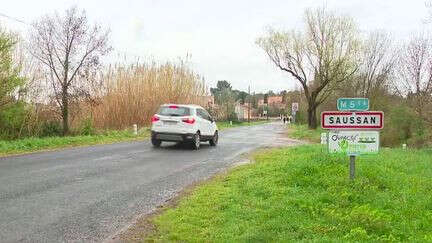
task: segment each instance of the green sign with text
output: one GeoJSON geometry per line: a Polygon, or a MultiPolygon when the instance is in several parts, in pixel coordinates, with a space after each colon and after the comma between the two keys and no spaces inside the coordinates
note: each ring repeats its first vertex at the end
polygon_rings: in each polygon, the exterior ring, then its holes
{"type": "Polygon", "coordinates": [[[340,111],[365,111],[369,110],[369,99],[365,98],[339,98],[337,101],[337,109],[340,111]]]}

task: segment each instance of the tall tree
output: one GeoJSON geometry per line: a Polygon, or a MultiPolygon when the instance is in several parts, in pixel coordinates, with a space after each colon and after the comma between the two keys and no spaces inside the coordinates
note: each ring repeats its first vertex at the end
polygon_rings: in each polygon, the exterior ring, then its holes
{"type": "MultiPolygon", "coordinates": [[[[224,97],[222,96],[227,96],[227,93],[232,93],[232,87],[230,83],[228,81],[224,80],[221,80],[217,82],[217,84],[216,88],[210,88],[211,95],[212,94],[215,98],[215,102],[220,105],[223,103],[224,103],[224,97]]],[[[234,96],[232,95],[234,94],[229,94],[230,97],[234,96]]]]}
{"type": "Polygon", "coordinates": [[[57,13],[50,15],[46,15],[33,24],[33,29],[31,33],[30,48],[32,55],[44,65],[48,74],[48,78],[53,90],[54,97],[58,104],[63,122],[63,134],[69,133],[69,106],[72,102],[82,98],[90,98],[96,81],[98,80],[94,78],[96,70],[101,66],[100,58],[108,53],[112,49],[108,44],[109,31],[96,24],[92,25],[89,24],[85,11],[80,11],[75,7],[66,10],[64,16],[57,13]]]}
{"type": "Polygon", "coordinates": [[[357,86],[355,90],[357,91],[357,96],[372,98],[374,98],[380,90],[384,89],[390,80],[391,79],[396,61],[396,56],[392,46],[392,42],[390,37],[386,32],[375,31],[370,33],[367,39],[363,42],[361,54],[361,64],[359,71],[357,86]]]}
{"type": "Polygon", "coordinates": [[[432,43],[429,37],[422,34],[413,37],[403,49],[400,55],[398,71],[401,82],[400,81],[399,92],[406,95],[408,99],[412,104],[413,108],[420,117],[427,121],[432,122],[432,111],[430,107],[432,104],[432,43]]]}
{"type": "Polygon", "coordinates": [[[316,109],[342,84],[351,78],[358,69],[358,57],[357,53],[359,49],[358,32],[355,24],[351,18],[346,16],[338,15],[323,8],[313,10],[306,10],[305,15],[305,29],[302,31],[291,30],[287,31],[277,31],[270,28],[265,36],[257,39],[257,44],[262,48],[273,63],[281,70],[286,72],[299,82],[303,88],[305,97],[308,104],[308,126],[314,130],[317,126],[316,109]]]}
{"type": "Polygon", "coordinates": [[[24,80],[19,74],[20,70],[18,66],[14,63],[13,56],[14,47],[17,41],[16,37],[12,34],[4,30],[0,29],[0,109],[4,106],[13,101],[13,93],[19,86],[23,84],[24,80]]]}

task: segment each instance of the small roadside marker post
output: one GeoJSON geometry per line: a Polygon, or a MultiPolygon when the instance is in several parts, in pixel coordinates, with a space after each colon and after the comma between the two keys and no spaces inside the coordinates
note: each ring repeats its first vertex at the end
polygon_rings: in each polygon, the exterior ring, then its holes
{"type": "Polygon", "coordinates": [[[384,122],[384,113],[381,111],[369,111],[369,100],[366,98],[340,98],[337,102],[338,111],[324,111],[321,115],[321,122],[322,128],[328,130],[327,148],[329,153],[346,153],[349,157],[349,177],[352,182],[355,177],[356,157],[363,154],[376,154],[379,150],[379,134],[378,130],[383,128],[384,122]]]}
{"type": "Polygon", "coordinates": [[[136,135],[138,134],[137,124],[133,124],[133,134],[136,135]]]}

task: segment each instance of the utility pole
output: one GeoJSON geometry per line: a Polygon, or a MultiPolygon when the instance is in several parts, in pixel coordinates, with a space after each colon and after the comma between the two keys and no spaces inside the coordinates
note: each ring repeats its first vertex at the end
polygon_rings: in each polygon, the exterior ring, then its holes
{"type": "Polygon", "coordinates": [[[266,109],[267,111],[266,110],[267,122],[269,119],[269,107],[268,102],[266,106],[268,108],[266,109]]]}
{"type": "Polygon", "coordinates": [[[249,84],[248,91],[248,99],[249,97],[248,102],[248,123],[250,123],[250,119],[251,105],[250,89],[250,85],[249,84]]]}

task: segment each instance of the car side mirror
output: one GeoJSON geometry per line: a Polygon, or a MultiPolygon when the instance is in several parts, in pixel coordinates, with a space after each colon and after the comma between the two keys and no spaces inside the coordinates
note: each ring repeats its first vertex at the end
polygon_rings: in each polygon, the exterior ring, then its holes
{"type": "Polygon", "coordinates": [[[211,117],[210,116],[210,120],[212,123],[216,121],[211,117]]]}

